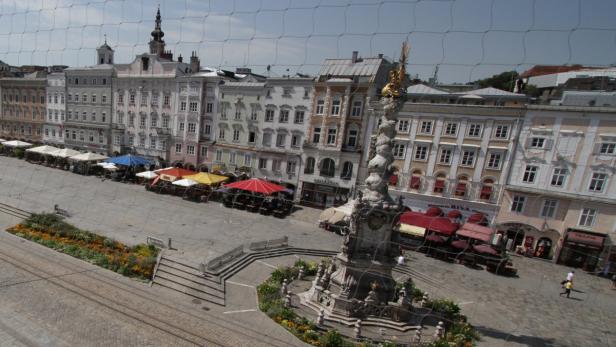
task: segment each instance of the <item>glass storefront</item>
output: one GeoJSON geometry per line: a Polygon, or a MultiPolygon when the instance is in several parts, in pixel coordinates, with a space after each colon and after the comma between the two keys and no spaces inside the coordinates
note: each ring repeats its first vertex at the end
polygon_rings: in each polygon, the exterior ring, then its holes
{"type": "Polygon", "coordinates": [[[564,242],[557,263],[576,268],[581,268],[586,271],[594,271],[596,268],[603,250],[605,235],[596,234],[578,230],[569,229],[564,242]]]}
{"type": "Polygon", "coordinates": [[[302,186],[301,204],[308,206],[320,208],[326,208],[334,206],[339,206],[345,204],[350,199],[350,189],[329,185],[304,182],[302,186]]]}

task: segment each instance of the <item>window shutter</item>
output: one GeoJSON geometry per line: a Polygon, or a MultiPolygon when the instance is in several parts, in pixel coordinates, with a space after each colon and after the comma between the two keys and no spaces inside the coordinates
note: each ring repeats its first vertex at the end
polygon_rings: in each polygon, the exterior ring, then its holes
{"type": "Polygon", "coordinates": [[[525,141],[524,148],[530,148],[531,142],[532,141],[532,137],[527,137],[525,141]]]}
{"type": "Polygon", "coordinates": [[[596,154],[600,154],[600,150],[602,145],[602,143],[595,143],[594,146],[593,150],[593,154],[598,155],[596,154]]]}
{"type": "Polygon", "coordinates": [[[545,145],[545,149],[547,150],[551,150],[553,146],[554,140],[552,139],[546,139],[545,145]]]}

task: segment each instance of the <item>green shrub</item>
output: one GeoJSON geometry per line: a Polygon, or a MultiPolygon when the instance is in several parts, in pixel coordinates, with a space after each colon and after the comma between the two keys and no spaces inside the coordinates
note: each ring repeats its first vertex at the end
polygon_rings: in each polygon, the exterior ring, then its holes
{"type": "Polygon", "coordinates": [[[299,274],[299,269],[294,267],[279,267],[273,272],[271,276],[271,280],[278,283],[282,283],[285,278],[289,281],[294,278],[297,278],[298,272],[299,274]]]}
{"type": "Polygon", "coordinates": [[[327,347],[342,347],[353,346],[353,343],[347,343],[339,332],[335,330],[331,330],[323,334],[319,340],[320,346],[327,347]]]}
{"type": "Polygon", "coordinates": [[[104,247],[112,249],[115,248],[115,241],[112,239],[108,238],[104,238],[102,243],[104,247]]]}
{"type": "Polygon", "coordinates": [[[435,311],[443,313],[444,317],[449,320],[452,320],[456,318],[460,315],[460,307],[456,303],[451,300],[445,299],[428,300],[427,306],[432,308],[435,311]]]}

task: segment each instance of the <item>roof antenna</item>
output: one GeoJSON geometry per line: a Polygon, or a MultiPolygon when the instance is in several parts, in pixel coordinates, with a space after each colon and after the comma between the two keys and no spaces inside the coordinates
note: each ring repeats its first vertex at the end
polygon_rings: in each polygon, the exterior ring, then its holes
{"type": "Polygon", "coordinates": [[[106,46],[107,42],[107,36],[105,32],[104,37],[104,43],[106,46]]]}

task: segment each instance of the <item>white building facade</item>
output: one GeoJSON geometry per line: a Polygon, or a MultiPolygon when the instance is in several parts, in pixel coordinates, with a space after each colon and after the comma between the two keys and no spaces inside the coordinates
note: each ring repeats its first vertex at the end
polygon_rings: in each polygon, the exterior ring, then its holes
{"type": "Polygon", "coordinates": [[[66,108],[65,91],[66,86],[64,73],[53,73],[47,75],[47,88],[46,86],[47,102],[46,119],[43,128],[43,142],[52,145],[64,145],[64,125],[66,108]]]}

